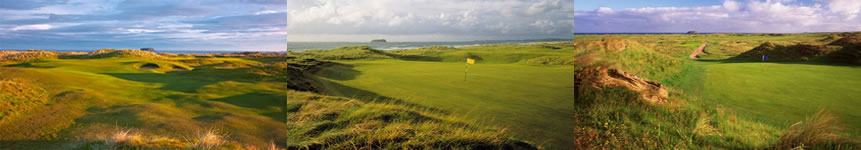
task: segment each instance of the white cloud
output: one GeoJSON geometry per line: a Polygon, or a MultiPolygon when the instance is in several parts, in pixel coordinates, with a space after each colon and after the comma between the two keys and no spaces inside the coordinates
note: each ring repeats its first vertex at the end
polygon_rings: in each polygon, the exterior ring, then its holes
{"type": "Polygon", "coordinates": [[[26,30],[47,30],[52,28],[53,26],[49,24],[34,24],[30,25],[25,25],[19,26],[12,28],[13,31],[26,30]]]}
{"type": "Polygon", "coordinates": [[[725,0],[722,6],[728,10],[731,11],[738,11],[740,9],[741,5],[737,2],[733,0],[725,0]]]}
{"type": "MultiPolygon", "coordinates": [[[[349,0],[287,0],[292,6],[288,6],[288,31],[291,41],[301,41],[321,38],[312,38],[306,36],[341,35],[347,37],[354,35],[361,35],[380,34],[384,36],[392,36],[411,35],[408,37],[418,37],[433,34],[450,36],[457,35],[477,37],[486,37],[477,40],[483,40],[503,38],[561,38],[570,37],[573,24],[567,25],[555,24],[549,27],[541,28],[532,24],[540,20],[573,20],[573,5],[571,0],[505,0],[483,1],[443,0],[365,0],[361,1],[349,0]],[[544,28],[560,28],[554,30],[544,28]]],[[[357,36],[353,41],[368,41],[357,36]]]]}
{"type": "Polygon", "coordinates": [[[818,3],[804,5],[790,1],[767,0],[762,2],[758,0],[739,2],[732,0],[726,0],[721,5],[694,7],[662,7],[630,8],[623,10],[613,10],[608,8],[600,7],[592,11],[577,11],[573,12],[577,25],[576,32],[684,32],[690,30],[697,30],[703,32],[820,32],[843,31],[856,31],[861,25],[861,19],[850,15],[857,14],[856,10],[861,9],[861,7],[848,6],[836,10],[833,6],[825,7],[818,3]]]}
{"type": "Polygon", "coordinates": [[[848,20],[853,19],[858,16],[859,13],[861,13],[861,2],[860,2],[856,0],[827,0],[827,5],[830,9],[830,11],[842,15],[842,16],[844,20],[848,20]]]}
{"type": "Polygon", "coordinates": [[[536,3],[532,5],[528,8],[526,10],[526,14],[533,15],[543,14],[544,13],[549,10],[562,8],[562,4],[560,0],[543,0],[540,2],[536,3]]]}
{"type": "Polygon", "coordinates": [[[596,9],[596,12],[599,14],[611,14],[615,12],[610,8],[606,7],[605,7],[600,7],[596,9]]]}
{"type": "Polygon", "coordinates": [[[266,14],[270,14],[277,13],[277,11],[270,10],[266,10],[264,11],[260,11],[253,14],[257,15],[266,14]]]}

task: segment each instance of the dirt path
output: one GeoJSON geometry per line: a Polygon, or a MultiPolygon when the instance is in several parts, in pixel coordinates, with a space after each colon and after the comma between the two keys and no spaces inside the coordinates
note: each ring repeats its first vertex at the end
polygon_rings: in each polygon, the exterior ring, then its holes
{"type": "Polygon", "coordinates": [[[691,54],[689,56],[690,59],[697,59],[697,56],[701,54],[708,54],[703,51],[707,44],[708,43],[702,43],[698,49],[691,54]]]}

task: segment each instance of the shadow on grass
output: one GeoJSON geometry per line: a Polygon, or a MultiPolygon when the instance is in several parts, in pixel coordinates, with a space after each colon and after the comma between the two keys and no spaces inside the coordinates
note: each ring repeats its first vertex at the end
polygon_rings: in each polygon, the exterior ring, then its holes
{"type": "Polygon", "coordinates": [[[285,95],[271,94],[266,93],[254,92],[255,93],[250,93],[232,96],[213,100],[223,102],[242,107],[254,108],[262,110],[271,110],[272,106],[278,108],[277,111],[271,111],[260,114],[282,122],[286,122],[286,106],[287,104],[285,95]]]}
{"type": "Polygon", "coordinates": [[[159,83],[165,85],[159,89],[166,90],[170,90],[184,92],[194,92],[199,88],[203,86],[219,82],[226,81],[251,82],[258,80],[253,75],[248,73],[247,68],[239,68],[237,69],[198,69],[190,71],[175,71],[167,72],[162,74],[158,73],[106,73],[104,74],[127,80],[152,83],[159,83]]]}
{"type": "Polygon", "coordinates": [[[347,86],[324,79],[320,79],[319,77],[313,81],[320,85],[323,87],[322,92],[328,95],[339,96],[356,99],[366,102],[384,103],[397,104],[432,111],[438,112],[444,114],[449,114],[450,112],[435,108],[417,104],[409,102],[404,100],[391,97],[384,96],[373,92],[368,91],[347,86]]]}
{"type": "Polygon", "coordinates": [[[57,140],[0,140],[0,149],[18,150],[31,149],[63,149],[67,148],[66,145],[70,143],[69,141],[57,140]]]}
{"type": "MultiPolygon", "coordinates": [[[[861,52],[855,47],[843,47],[841,49],[823,54],[816,55],[812,54],[802,55],[804,52],[799,52],[800,54],[793,55],[783,54],[778,56],[772,56],[771,60],[767,60],[769,55],[769,54],[758,53],[754,51],[756,48],[747,51],[732,57],[724,59],[708,59],[702,60],[698,59],[694,61],[707,62],[732,63],[767,63],[790,64],[824,65],[829,66],[839,66],[856,67],[861,66],[861,52]],[[762,57],[766,57],[764,61],[762,57]]],[[[808,53],[814,53],[812,52],[805,52],[808,53]]],[[[779,54],[771,54],[775,55],[779,54]]]]}
{"type": "Polygon", "coordinates": [[[42,68],[46,69],[50,68],[54,68],[57,66],[35,66],[31,64],[34,63],[49,62],[45,60],[32,60],[34,61],[21,62],[21,63],[5,65],[1,65],[4,67],[14,67],[31,68],[42,68]]]}
{"type": "Polygon", "coordinates": [[[362,73],[354,69],[354,65],[335,63],[331,63],[333,64],[330,64],[325,67],[314,70],[314,74],[320,77],[326,78],[329,79],[343,81],[352,80],[356,78],[357,76],[361,74],[362,73]]]}
{"type": "Polygon", "coordinates": [[[391,57],[396,59],[408,61],[427,61],[438,62],[442,61],[442,58],[438,57],[427,56],[419,55],[399,55],[386,52],[378,50],[373,50],[375,51],[370,51],[374,53],[380,54],[391,57]]]}

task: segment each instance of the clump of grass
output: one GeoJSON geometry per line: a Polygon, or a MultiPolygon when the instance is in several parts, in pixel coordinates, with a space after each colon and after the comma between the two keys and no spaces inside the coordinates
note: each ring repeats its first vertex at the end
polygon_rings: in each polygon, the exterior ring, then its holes
{"type": "Polygon", "coordinates": [[[775,146],[776,149],[814,148],[821,149],[847,149],[858,148],[857,141],[853,140],[847,134],[843,133],[844,128],[835,115],[825,112],[824,109],[818,112],[812,117],[810,117],[805,120],[793,124],[780,136],[780,140],[775,146]]]}
{"type": "Polygon", "coordinates": [[[111,134],[103,138],[103,143],[93,143],[89,144],[84,148],[94,148],[99,149],[101,148],[110,149],[172,149],[189,148],[190,144],[181,140],[176,139],[167,137],[155,136],[146,136],[140,131],[132,129],[126,129],[118,128],[113,132],[111,134]]]}
{"type": "Polygon", "coordinates": [[[229,135],[222,130],[211,128],[204,129],[194,135],[187,137],[182,140],[168,136],[147,135],[141,130],[125,128],[116,128],[113,132],[101,137],[101,141],[85,143],[84,145],[76,146],[81,149],[198,149],[202,150],[221,149],[266,149],[277,150],[282,148],[276,145],[274,141],[270,141],[268,145],[262,145],[265,147],[258,147],[261,145],[244,145],[236,141],[230,140],[229,135]]]}
{"type": "Polygon", "coordinates": [[[695,135],[700,137],[709,136],[720,136],[720,133],[718,129],[716,129],[712,123],[711,117],[709,116],[705,113],[704,113],[700,115],[695,124],[694,133],[695,135]]]}
{"type": "Polygon", "coordinates": [[[222,130],[214,129],[207,129],[196,135],[195,139],[196,139],[193,146],[197,149],[205,149],[203,150],[213,149],[225,144],[227,141],[226,136],[227,138],[227,133],[223,132],[222,130]]]}

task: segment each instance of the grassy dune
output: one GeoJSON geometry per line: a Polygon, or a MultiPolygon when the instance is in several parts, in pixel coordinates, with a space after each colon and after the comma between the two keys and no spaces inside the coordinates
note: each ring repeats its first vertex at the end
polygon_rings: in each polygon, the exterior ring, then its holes
{"type": "MultiPolygon", "coordinates": [[[[584,96],[576,100],[575,127],[575,144],[580,147],[630,148],[634,147],[698,149],[703,148],[755,149],[769,148],[786,149],[803,145],[807,148],[832,149],[848,149],[857,148],[858,127],[856,107],[861,105],[856,102],[860,88],[855,85],[861,71],[858,67],[835,61],[827,53],[846,48],[828,46],[826,54],[808,55],[813,57],[809,59],[788,58],[779,63],[757,63],[744,59],[730,59],[766,43],[825,45],[842,38],[837,34],[819,33],[815,34],[715,34],[693,35],[580,35],[575,37],[576,52],[581,54],[574,60],[597,60],[575,65],[580,67],[601,64],[624,70],[649,80],[657,81],[667,86],[670,93],[669,98],[677,102],[670,105],[659,105],[644,103],[635,93],[623,88],[586,88],[584,96]],[[705,50],[709,54],[693,60],[686,58],[702,43],[709,43],[705,50]],[[617,43],[625,43],[624,50],[617,52],[611,52],[617,43]],[[644,64],[639,66],[626,64],[644,64]],[[587,55],[590,51],[595,54],[587,55]]],[[[800,56],[794,52],[803,48],[781,49],[774,51],[788,54],[768,56],[771,58],[784,56],[800,56]]]]}
{"type": "MultiPolygon", "coordinates": [[[[156,54],[141,52],[145,54],[113,55],[91,59],[92,54],[54,57],[15,62],[0,67],[0,80],[29,84],[33,89],[43,89],[46,103],[39,105],[27,105],[27,109],[12,110],[18,112],[3,117],[0,123],[0,146],[15,148],[110,148],[189,148],[202,145],[204,137],[217,137],[220,147],[249,148],[255,147],[259,148],[282,145],[286,145],[285,126],[285,82],[266,80],[249,71],[258,69],[272,58],[231,58],[253,63],[247,66],[218,68],[225,62],[206,65],[188,64],[165,57],[153,58],[156,54]],[[133,131],[123,135],[132,135],[133,142],[123,142],[113,138],[126,131],[133,131]],[[138,69],[142,65],[151,63],[162,67],[156,69],[138,69]],[[211,131],[219,131],[211,136],[201,136],[211,131]],[[191,71],[173,70],[174,66],[184,68],[191,71]]],[[[15,101],[4,96],[0,101],[15,101]]],[[[203,60],[210,58],[193,58],[203,60]]]]}
{"type": "Polygon", "coordinates": [[[326,96],[305,92],[288,91],[288,125],[289,130],[288,149],[398,149],[402,148],[417,149],[536,149],[533,145],[512,138],[506,134],[506,130],[479,126],[473,122],[462,119],[445,112],[419,107],[387,102],[365,102],[361,100],[330,96],[326,96]]]}
{"type": "Polygon", "coordinates": [[[447,112],[483,126],[503,128],[516,138],[523,139],[549,149],[570,147],[571,136],[570,115],[572,111],[570,104],[573,96],[571,84],[572,67],[565,65],[571,62],[571,45],[564,43],[553,44],[509,45],[494,45],[456,48],[440,47],[432,47],[410,50],[371,51],[364,47],[332,49],[332,51],[351,50],[353,54],[362,54],[368,57],[329,57],[331,51],[313,51],[301,53],[296,55],[312,58],[347,58],[332,60],[340,64],[320,69],[315,74],[317,79],[316,83],[326,94],[372,101],[412,105],[447,112]],[[477,59],[477,63],[470,66],[467,80],[463,81],[466,57],[477,59]]]}

